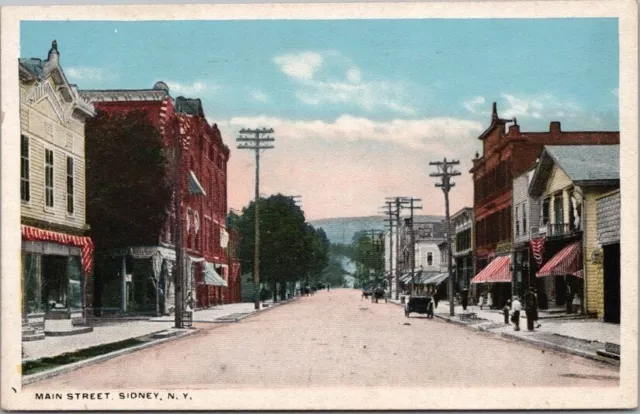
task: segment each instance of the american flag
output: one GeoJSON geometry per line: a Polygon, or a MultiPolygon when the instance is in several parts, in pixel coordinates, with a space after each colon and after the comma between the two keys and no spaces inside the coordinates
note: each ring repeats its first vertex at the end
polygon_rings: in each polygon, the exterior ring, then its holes
{"type": "Polygon", "coordinates": [[[535,239],[532,239],[530,243],[531,247],[532,253],[539,267],[542,265],[544,251],[545,243],[545,238],[546,237],[542,236],[535,239]]]}

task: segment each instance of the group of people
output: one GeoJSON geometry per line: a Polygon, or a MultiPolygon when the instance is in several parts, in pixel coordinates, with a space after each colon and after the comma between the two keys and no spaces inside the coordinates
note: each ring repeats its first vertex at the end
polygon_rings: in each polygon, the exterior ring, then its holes
{"type": "MultiPolygon", "coordinates": [[[[535,287],[530,287],[528,291],[524,295],[524,308],[527,321],[527,329],[530,331],[534,331],[534,329],[540,327],[538,311],[538,299],[535,287]]],[[[511,321],[515,326],[515,331],[520,331],[520,316],[522,309],[522,304],[519,297],[515,295],[512,301],[507,301],[504,310],[506,316],[511,312],[511,321]]],[[[508,323],[508,321],[505,316],[505,322],[508,323]]]]}

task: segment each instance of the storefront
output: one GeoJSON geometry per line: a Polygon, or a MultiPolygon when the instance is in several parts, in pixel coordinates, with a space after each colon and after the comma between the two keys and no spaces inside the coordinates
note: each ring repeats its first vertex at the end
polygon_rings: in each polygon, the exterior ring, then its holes
{"type": "Polygon", "coordinates": [[[543,265],[536,275],[543,283],[538,285],[538,298],[543,297],[543,302],[548,301],[550,306],[562,307],[566,308],[568,313],[573,312],[573,303],[574,299],[582,301],[582,292],[584,288],[583,280],[584,276],[582,257],[582,242],[578,240],[566,244],[543,265]]]}
{"type": "Polygon", "coordinates": [[[471,284],[477,285],[478,295],[482,295],[485,299],[485,303],[488,294],[491,292],[494,308],[502,308],[511,297],[511,284],[512,280],[511,269],[511,255],[498,256],[494,259],[471,280],[471,284]]]}
{"type": "Polygon", "coordinates": [[[71,319],[81,319],[85,318],[87,276],[92,269],[93,253],[93,244],[90,238],[39,229],[34,227],[22,225],[22,272],[23,322],[35,326],[42,327],[47,331],[46,320],[69,319],[69,329],[72,329],[71,319]]]}
{"type": "Polygon", "coordinates": [[[601,261],[603,276],[603,297],[604,313],[603,318],[605,322],[620,323],[621,292],[620,287],[621,269],[620,230],[620,191],[618,190],[610,194],[602,196],[597,199],[597,241],[602,250],[597,248],[590,259],[594,264],[601,261]]]}

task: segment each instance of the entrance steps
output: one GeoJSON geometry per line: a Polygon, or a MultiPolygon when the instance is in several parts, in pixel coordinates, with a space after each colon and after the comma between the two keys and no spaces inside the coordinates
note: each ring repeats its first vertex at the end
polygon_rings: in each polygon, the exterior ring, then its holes
{"type": "Polygon", "coordinates": [[[85,321],[82,319],[46,319],[44,326],[44,336],[65,336],[82,334],[92,332],[94,327],[87,326],[85,321]]]}

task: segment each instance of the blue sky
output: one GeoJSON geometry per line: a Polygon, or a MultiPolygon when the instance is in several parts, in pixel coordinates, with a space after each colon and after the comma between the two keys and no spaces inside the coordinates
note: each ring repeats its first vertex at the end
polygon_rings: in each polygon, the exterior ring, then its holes
{"type": "MultiPolygon", "coordinates": [[[[304,208],[310,218],[375,214],[387,195],[414,195],[427,199],[424,214],[442,214],[442,201],[429,176],[429,161],[447,156],[460,159],[462,174],[451,204],[454,210],[473,203],[468,169],[472,155],[481,148],[476,137],[489,125],[491,102],[496,100],[501,117],[517,117],[522,130],[547,130],[550,121],[561,120],[564,130],[618,130],[618,25],[616,19],[425,19],[407,20],[86,22],[21,22],[21,57],[45,57],[51,41],[56,38],[67,77],[82,89],[123,89],[148,88],[161,79],[169,84],[172,96],[201,97],[209,121],[219,123],[226,143],[233,149],[236,131],[245,125],[274,127],[277,147],[265,154],[262,191],[302,194],[304,208]]],[[[252,197],[252,164],[251,154],[233,150],[228,181],[231,207],[240,208],[252,197]]]]}

